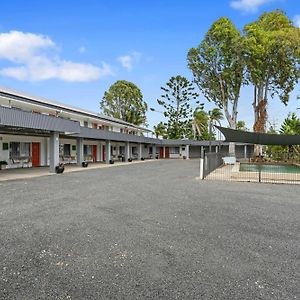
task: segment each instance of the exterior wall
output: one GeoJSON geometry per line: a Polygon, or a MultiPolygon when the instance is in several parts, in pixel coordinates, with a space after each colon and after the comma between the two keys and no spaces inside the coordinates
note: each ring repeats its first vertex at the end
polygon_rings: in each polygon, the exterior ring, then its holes
{"type": "Polygon", "coordinates": [[[189,157],[192,158],[200,158],[201,152],[201,146],[190,146],[189,149],[189,157]]]}
{"type": "MultiPolygon", "coordinates": [[[[10,165],[14,164],[13,163],[10,159],[9,155],[10,151],[10,149],[6,150],[3,150],[3,143],[18,142],[30,143],[34,142],[36,143],[40,143],[40,166],[44,166],[48,165],[48,158],[47,156],[49,152],[48,151],[47,142],[48,144],[48,138],[46,137],[31,136],[19,135],[15,135],[1,134],[0,137],[0,160],[5,160],[10,165]]],[[[31,146],[31,150],[32,152],[32,148],[31,146]]]]}

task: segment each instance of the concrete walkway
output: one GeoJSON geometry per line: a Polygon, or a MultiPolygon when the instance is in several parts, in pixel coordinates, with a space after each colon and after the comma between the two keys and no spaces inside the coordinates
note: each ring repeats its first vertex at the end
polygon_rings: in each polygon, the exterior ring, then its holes
{"type": "MultiPolygon", "coordinates": [[[[58,174],[49,172],[49,167],[35,167],[31,168],[20,168],[12,169],[0,170],[0,182],[2,181],[15,180],[19,180],[38,177],[45,176],[50,176],[55,175],[59,176],[58,174]]],[[[115,167],[125,166],[131,164],[147,163],[152,162],[157,160],[147,160],[143,161],[121,162],[116,162],[113,164],[106,164],[101,162],[95,163],[89,163],[88,167],[84,168],[75,164],[66,164],[65,167],[64,173],[68,173],[75,172],[91,170],[95,169],[115,167]]]]}

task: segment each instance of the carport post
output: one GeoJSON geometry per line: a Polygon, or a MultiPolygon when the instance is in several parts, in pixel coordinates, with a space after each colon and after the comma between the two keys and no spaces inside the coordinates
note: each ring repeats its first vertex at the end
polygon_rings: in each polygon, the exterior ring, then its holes
{"type": "Polygon", "coordinates": [[[186,145],[185,150],[186,148],[185,154],[186,152],[186,159],[189,159],[189,145],[186,145]]]}
{"type": "Polygon", "coordinates": [[[110,140],[106,140],[106,152],[105,163],[108,164],[110,163],[111,157],[111,142],[110,140]]]}
{"type": "Polygon", "coordinates": [[[125,156],[125,162],[128,162],[130,151],[130,146],[129,142],[125,142],[125,154],[124,152],[125,156]]]}
{"type": "Polygon", "coordinates": [[[55,169],[56,167],[59,163],[59,133],[57,132],[52,132],[50,136],[50,142],[49,147],[50,153],[50,171],[51,173],[55,173],[55,169]]]}
{"type": "Polygon", "coordinates": [[[83,155],[84,157],[83,152],[84,152],[83,149],[83,138],[77,138],[76,143],[77,159],[77,165],[81,165],[83,161],[83,155]]]}
{"type": "Polygon", "coordinates": [[[200,151],[200,158],[204,158],[204,148],[205,147],[201,146],[200,151]]]}
{"type": "Polygon", "coordinates": [[[156,145],[153,145],[152,148],[152,155],[153,157],[151,158],[155,159],[156,157],[156,145]]]}
{"type": "Polygon", "coordinates": [[[247,145],[244,145],[244,159],[248,158],[247,157],[247,145]]]}
{"type": "Polygon", "coordinates": [[[138,145],[138,160],[141,160],[142,156],[142,145],[140,142],[138,145]]]}

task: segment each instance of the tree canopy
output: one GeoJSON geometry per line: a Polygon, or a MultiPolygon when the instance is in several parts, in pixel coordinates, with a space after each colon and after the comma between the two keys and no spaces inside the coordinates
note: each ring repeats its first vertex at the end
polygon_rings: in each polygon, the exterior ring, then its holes
{"type": "Polygon", "coordinates": [[[226,118],[229,124],[230,128],[235,129],[237,118],[237,109],[241,86],[243,82],[243,75],[244,65],[242,57],[242,52],[241,45],[242,43],[240,31],[236,29],[234,25],[228,18],[223,17],[214,22],[206,34],[204,39],[197,48],[191,48],[188,53],[188,66],[193,73],[194,79],[200,90],[208,101],[214,102],[219,108],[223,109],[226,118]]]}
{"type": "Polygon", "coordinates": [[[178,139],[187,138],[191,133],[191,128],[192,110],[191,101],[196,99],[198,95],[194,90],[194,86],[189,80],[182,76],[178,76],[174,77],[171,77],[164,87],[160,87],[164,93],[161,95],[161,99],[157,100],[158,104],[163,107],[163,113],[167,120],[165,124],[166,128],[166,134],[167,138],[174,139],[178,139]]]}
{"type": "Polygon", "coordinates": [[[247,71],[247,79],[254,87],[253,107],[254,111],[254,124],[253,129],[257,132],[265,132],[267,119],[267,107],[269,95],[273,98],[274,95],[278,95],[283,104],[288,104],[290,94],[299,79],[300,73],[299,67],[300,59],[300,32],[299,28],[294,27],[291,21],[282,11],[277,10],[271,12],[262,14],[258,20],[245,26],[244,31],[245,35],[243,41],[244,55],[247,71]]]}
{"type": "Polygon", "coordinates": [[[146,125],[146,119],[147,103],[143,100],[143,96],[140,90],[134,83],[124,80],[120,80],[111,85],[108,91],[105,92],[103,97],[100,103],[100,107],[104,114],[113,117],[120,119],[133,124],[140,125],[146,125]]]}

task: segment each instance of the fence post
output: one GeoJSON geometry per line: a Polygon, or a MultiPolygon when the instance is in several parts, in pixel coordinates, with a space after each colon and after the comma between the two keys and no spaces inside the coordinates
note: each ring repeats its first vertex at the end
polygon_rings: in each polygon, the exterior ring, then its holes
{"type": "Polygon", "coordinates": [[[200,179],[203,180],[204,178],[204,159],[202,158],[200,158],[200,179]]]}

